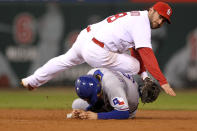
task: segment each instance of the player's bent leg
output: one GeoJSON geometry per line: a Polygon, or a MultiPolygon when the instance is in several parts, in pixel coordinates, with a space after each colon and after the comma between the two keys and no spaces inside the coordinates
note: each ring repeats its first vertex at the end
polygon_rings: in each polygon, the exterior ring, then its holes
{"type": "Polygon", "coordinates": [[[136,75],[140,70],[140,65],[139,61],[135,58],[127,54],[117,54],[117,58],[115,62],[116,63],[114,63],[107,68],[109,68],[113,70],[116,70],[121,72],[126,73],[133,75],[136,75]]]}
{"type": "Polygon", "coordinates": [[[138,73],[140,69],[140,65],[139,61],[135,58],[127,54],[121,54],[108,51],[105,49],[104,49],[92,42],[89,42],[87,48],[86,46],[82,52],[82,54],[84,59],[90,66],[95,67],[103,67],[118,71],[125,73],[130,73],[128,74],[134,75],[138,73]]]}
{"type": "Polygon", "coordinates": [[[35,71],[34,74],[28,77],[23,79],[24,82],[25,80],[26,85],[28,85],[32,87],[37,87],[47,82],[54,77],[60,72],[64,70],[68,69],[73,66],[84,63],[84,60],[81,55],[82,46],[81,46],[86,38],[85,37],[86,33],[83,33],[86,31],[82,31],[79,35],[77,39],[70,50],[69,50],[64,54],[57,57],[53,58],[50,60],[44,65],[35,71]]]}
{"type": "Polygon", "coordinates": [[[68,52],[64,54],[57,57],[53,58],[50,60],[44,65],[35,71],[34,74],[28,77],[23,79],[27,83],[31,86],[33,87],[37,87],[47,82],[54,77],[60,72],[64,70],[68,69],[73,66],[80,64],[82,64],[84,61],[75,50],[74,48],[71,48],[68,52]]]}
{"type": "Polygon", "coordinates": [[[74,100],[72,104],[72,109],[79,109],[86,110],[89,105],[87,102],[82,99],[78,98],[74,100]]]}
{"type": "Polygon", "coordinates": [[[93,41],[89,41],[88,43],[84,45],[84,47],[82,51],[82,54],[84,59],[90,66],[95,67],[105,67],[115,62],[116,58],[116,53],[113,53],[108,51],[103,48],[102,48],[94,43],[93,41]]]}

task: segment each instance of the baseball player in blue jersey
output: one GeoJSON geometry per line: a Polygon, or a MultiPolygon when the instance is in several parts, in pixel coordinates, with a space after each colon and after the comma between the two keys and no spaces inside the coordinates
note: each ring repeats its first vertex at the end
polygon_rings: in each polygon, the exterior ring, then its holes
{"type": "MultiPolygon", "coordinates": [[[[140,89],[139,91],[138,85],[132,77],[132,76],[104,68],[96,68],[91,70],[85,75],[81,76],[76,80],[75,85],[75,89],[77,94],[80,98],[75,99],[73,102],[72,106],[73,110],[71,114],[67,115],[67,117],[85,119],[126,119],[135,117],[136,112],[138,107],[139,101],[140,96],[142,95],[140,89]]],[[[156,99],[158,95],[157,95],[155,99],[156,99]]]]}

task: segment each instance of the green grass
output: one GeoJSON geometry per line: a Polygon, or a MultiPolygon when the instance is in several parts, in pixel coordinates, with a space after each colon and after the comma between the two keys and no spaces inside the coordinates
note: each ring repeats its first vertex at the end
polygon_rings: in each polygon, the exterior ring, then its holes
{"type": "MultiPolygon", "coordinates": [[[[39,88],[38,90],[34,91],[21,90],[21,89],[0,90],[0,109],[52,109],[71,109],[72,101],[77,97],[74,91],[74,88],[46,88],[42,87],[44,88],[39,88]]],[[[148,104],[143,105],[141,102],[139,105],[139,109],[161,110],[197,110],[197,90],[193,90],[195,91],[176,91],[177,95],[176,97],[172,97],[162,93],[156,101],[156,102],[148,104]]]]}
{"type": "Polygon", "coordinates": [[[67,109],[71,108],[72,101],[77,97],[73,89],[53,89],[47,88],[49,89],[37,89],[36,91],[18,90],[0,90],[0,108],[15,108],[34,109],[67,109]]]}
{"type": "Polygon", "coordinates": [[[142,109],[146,109],[163,110],[197,110],[197,91],[195,90],[193,91],[177,91],[177,96],[173,97],[166,94],[162,92],[158,99],[155,102],[148,104],[143,105],[142,103],[139,104],[139,108],[142,109]]]}

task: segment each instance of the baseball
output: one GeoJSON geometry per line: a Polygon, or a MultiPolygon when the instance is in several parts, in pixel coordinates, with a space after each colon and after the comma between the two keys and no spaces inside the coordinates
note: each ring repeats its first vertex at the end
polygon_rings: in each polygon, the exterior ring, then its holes
{"type": "Polygon", "coordinates": [[[72,117],[72,113],[68,113],[67,115],[67,119],[73,118],[72,117]]]}

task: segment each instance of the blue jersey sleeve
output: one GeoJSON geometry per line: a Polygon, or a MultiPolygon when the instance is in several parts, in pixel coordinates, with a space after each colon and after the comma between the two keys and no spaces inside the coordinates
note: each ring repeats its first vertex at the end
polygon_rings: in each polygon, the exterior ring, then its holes
{"type": "Polygon", "coordinates": [[[128,110],[126,111],[122,111],[114,110],[110,112],[106,112],[98,113],[98,119],[128,119],[129,117],[129,111],[128,110]]]}

